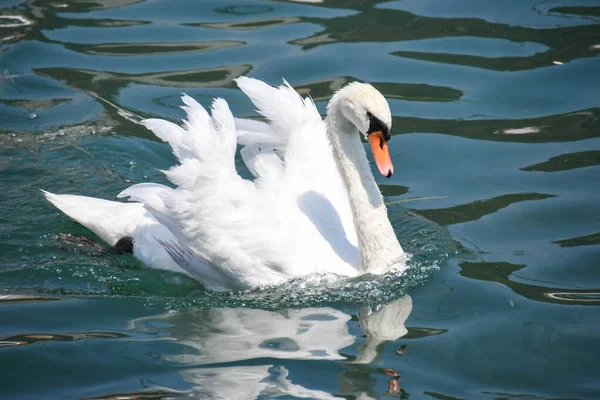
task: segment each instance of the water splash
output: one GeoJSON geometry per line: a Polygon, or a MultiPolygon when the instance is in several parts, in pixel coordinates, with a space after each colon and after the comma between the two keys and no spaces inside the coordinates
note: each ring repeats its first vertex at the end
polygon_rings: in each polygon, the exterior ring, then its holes
{"type": "Polygon", "coordinates": [[[51,236],[42,238],[41,255],[36,259],[36,263],[26,262],[19,268],[0,271],[1,288],[10,293],[22,293],[69,297],[81,297],[98,296],[141,298],[150,306],[167,310],[192,308],[245,307],[272,310],[318,306],[335,303],[347,303],[365,305],[388,303],[405,295],[409,289],[422,284],[443,265],[452,254],[456,254],[455,246],[446,230],[426,219],[400,207],[392,207],[389,212],[399,238],[409,256],[406,262],[408,267],[407,271],[395,270],[383,275],[365,275],[351,278],[341,277],[331,274],[316,274],[291,280],[282,285],[235,292],[219,293],[207,291],[197,282],[184,276],[163,271],[144,268],[131,255],[121,255],[99,250],[97,244],[86,241],[77,244],[60,242],[51,236]],[[22,282],[27,282],[27,287],[22,286],[22,282]]]}
{"type": "Polygon", "coordinates": [[[396,270],[380,276],[368,274],[353,278],[341,278],[335,275],[317,274],[292,280],[276,287],[262,288],[251,291],[221,294],[208,294],[212,296],[218,297],[219,306],[234,307],[246,307],[276,310],[283,308],[302,308],[328,305],[334,303],[348,303],[360,305],[373,305],[389,303],[407,294],[408,289],[424,283],[427,278],[439,270],[437,265],[409,265],[409,269],[403,272],[396,270]]]}

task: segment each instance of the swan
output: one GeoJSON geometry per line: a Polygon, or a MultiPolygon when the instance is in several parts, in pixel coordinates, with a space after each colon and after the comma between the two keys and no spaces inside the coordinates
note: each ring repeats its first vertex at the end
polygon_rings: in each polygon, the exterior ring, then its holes
{"type": "Polygon", "coordinates": [[[174,187],[153,183],[136,184],[121,192],[117,198],[128,198],[129,203],[67,194],[55,194],[42,190],[47,200],[64,213],[93,232],[107,243],[121,250],[130,251],[145,265],[187,274],[198,280],[207,288],[215,291],[242,290],[280,284],[290,279],[315,273],[354,276],[367,273],[382,274],[393,269],[401,272],[406,268],[405,255],[388,218],[382,195],[376,183],[360,136],[369,143],[379,172],[388,178],[393,174],[393,167],[388,149],[392,121],[389,106],[383,95],[368,83],[351,82],[335,93],[328,104],[326,119],[322,119],[310,97],[302,98],[285,80],[278,88],[249,77],[236,78],[237,86],[249,97],[266,121],[234,118],[225,100],[214,99],[210,114],[190,96],[183,95],[182,99],[187,117],[182,126],[160,119],[148,119],[141,122],[160,139],[170,144],[179,164],[164,172],[174,187]],[[235,158],[238,145],[243,162],[254,179],[243,179],[236,170],[235,158]]]}

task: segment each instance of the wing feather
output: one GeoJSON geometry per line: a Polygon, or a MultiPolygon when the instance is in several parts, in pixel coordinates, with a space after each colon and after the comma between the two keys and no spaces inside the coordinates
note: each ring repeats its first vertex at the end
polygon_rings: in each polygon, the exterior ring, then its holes
{"type": "MultiPolygon", "coordinates": [[[[254,103],[260,114],[268,118],[269,130],[262,125],[253,125],[263,136],[253,136],[260,142],[247,145],[242,151],[242,157],[255,176],[262,177],[257,182],[258,186],[277,198],[276,207],[287,223],[293,226],[295,247],[314,250],[298,254],[297,259],[304,263],[316,262],[320,265],[336,265],[342,260],[339,272],[351,275],[360,263],[356,235],[346,189],[330,151],[325,125],[312,99],[301,97],[287,82],[276,88],[246,77],[237,80],[238,84],[254,103]],[[271,165],[265,172],[258,171],[265,165],[271,165]],[[272,160],[280,159],[278,165],[272,160]],[[315,254],[321,259],[315,261],[315,254]]],[[[253,128],[252,123],[237,124],[248,130],[253,128]]]]}
{"type": "Polygon", "coordinates": [[[137,185],[120,194],[133,200],[142,201],[157,220],[169,229],[176,240],[160,242],[173,261],[199,279],[215,286],[219,283],[244,289],[267,283],[273,284],[310,272],[335,272],[353,276],[359,263],[356,238],[346,191],[330,151],[324,123],[311,98],[304,99],[286,82],[276,88],[251,78],[238,78],[238,85],[250,98],[266,121],[234,119],[226,102],[220,98],[213,102],[210,114],[199,104],[187,95],[182,98],[187,116],[182,127],[150,120],[145,124],[172,146],[180,164],[166,171],[167,177],[178,187],[174,189],[157,185],[137,185]],[[235,168],[235,154],[238,143],[242,146],[241,153],[242,159],[256,179],[252,181],[241,178],[235,168]]]}
{"type": "MultiPolygon", "coordinates": [[[[202,270],[202,277],[191,260],[200,259],[211,265],[218,266],[218,274],[224,280],[241,288],[254,287],[268,276],[274,281],[282,281],[288,277],[283,266],[289,264],[289,250],[286,245],[287,234],[277,234],[284,225],[272,212],[273,206],[271,199],[259,191],[254,182],[242,179],[236,171],[234,160],[237,143],[236,124],[226,102],[221,99],[214,100],[210,116],[203,107],[188,97],[184,97],[186,117],[181,134],[175,133],[167,136],[172,147],[191,149],[189,156],[180,160],[180,164],[166,171],[167,177],[179,187],[168,190],[147,186],[124,194],[139,195],[139,191],[157,192],[162,202],[155,202],[147,206],[158,220],[164,223],[178,240],[178,244],[170,241],[167,251],[176,263],[202,280],[207,281],[207,270],[202,270]],[[157,203],[165,207],[156,207],[157,203]]],[[[158,125],[161,129],[166,125],[158,125]]]]}

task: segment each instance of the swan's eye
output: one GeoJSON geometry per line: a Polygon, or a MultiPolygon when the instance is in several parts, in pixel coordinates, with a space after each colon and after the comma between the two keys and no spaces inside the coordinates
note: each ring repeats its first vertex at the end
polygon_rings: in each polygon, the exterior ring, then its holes
{"type": "Polygon", "coordinates": [[[385,124],[371,113],[367,111],[367,115],[369,119],[369,127],[367,133],[368,136],[370,133],[379,131],[382,132],[385,140],[388,141],[391,139],[391,134],[390,136],[389,130],[386,124],[385,124]]]}

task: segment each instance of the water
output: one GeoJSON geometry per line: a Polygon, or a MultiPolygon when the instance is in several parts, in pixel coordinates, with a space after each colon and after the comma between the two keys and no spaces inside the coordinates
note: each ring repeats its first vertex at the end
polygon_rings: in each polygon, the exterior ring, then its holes
{"type": "Polygon", "coordinates": [[[600,6],[587,0],[557,2],[513,1],[504,2],[409,0],[385,2],[327,1],[319,4],[253,1],[3,1],[0,24],[0,224],[0,397],[9,399],[186,398],[361,398],[488,399],[599,398],[600,212],[600,6]],[[166,182],[160,171],[175,162],[167,146],[136,123],[144,117],[182,118],[179,96],[183,91],[207,105],[214,96],[225,97],[236,116],[253,116],[251,103],[234,87],[233,78],[246,74],[278,85],[282,77],[315,99],[322,113],[331,93],[353,79],[371,82],[388,97],[394,118],[390,148],[396,172],[391,180],[379,179],[399,240],[412,256],[409,274],[324,284],[318,277],[246,293],[213,294],[186,277],[144,268],[130,256],[116,255],[91,242],[72,242],[66,234],[95,237],[44,202],[38,188],[110,198],[134,182],[166,182]]]}

